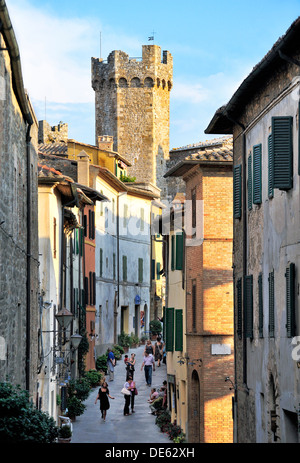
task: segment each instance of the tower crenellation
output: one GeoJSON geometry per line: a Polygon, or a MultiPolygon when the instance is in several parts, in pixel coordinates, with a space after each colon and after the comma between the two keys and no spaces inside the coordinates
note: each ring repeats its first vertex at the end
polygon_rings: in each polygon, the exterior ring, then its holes
{"type": "Polygon", "coordinates": [[[142,57],[131,58],[125,52],[117,50],[110,53],[106,61],[92,57],[92,86],[95,92],[96,120],[96,140],[101,136],[105,135],[112,136],[114,141],[114,149],[131,161],[132,166],[129,170],[129,174],[135,176],[138,181],[145,181],[152,182],[160,188],[162,167],[163,161],[169,157],[169,131],[170,119],[169,115],[170,93],[173,83],[173,59],[171,53],[167,51],[161,52],[161,48],[156,45],[143,45],[142,50],[142,57]]]}

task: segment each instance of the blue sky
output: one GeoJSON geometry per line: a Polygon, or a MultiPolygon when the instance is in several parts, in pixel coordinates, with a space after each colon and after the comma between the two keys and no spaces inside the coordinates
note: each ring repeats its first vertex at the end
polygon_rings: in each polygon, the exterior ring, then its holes
{"type": "Polygon", "coordinates": [[[62,121],[69,124],[69,137],[85,143],[94,144],[94,93],[91,87],[91,57],[100,57],[100,31],[102,59],[106,59],[112,50],[122,50],[132,57],[141,57],[142,45],[149,44],[148,38],[155,31],[155,43],[172,54],[174,63],[173,85],[170,107],[170,149],[209,139],[204,132],[215,111],[229,100],[242,81],[300,14],[300,0],[253,0],[249,3],[238,0],[216,0],[212,2],[201,0],[154,0],[150,2],[115,0],[109,2],[101,0],[6,0],[7,5],[20,50],[24,83],[32,101],[38,120],[45,119],[53,126],[62,121]]]}

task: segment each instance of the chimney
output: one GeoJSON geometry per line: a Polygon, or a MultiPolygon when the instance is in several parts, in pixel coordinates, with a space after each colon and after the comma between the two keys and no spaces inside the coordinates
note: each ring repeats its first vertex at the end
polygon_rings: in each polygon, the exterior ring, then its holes
{"type": "Polygon", "coordinates": [[[113,136],[110,136],[107,135],[103,136],[98,136],[98,148],[101,149],[109,151],[113,151],[113,136]]]}
{"type": "Polygon", "coordinates": [[[78,183],[82,185],[89,186],[89,157],[87,153],[85,151],[81,151],[78,155],[77,160],[77,179],[78,183]]]}

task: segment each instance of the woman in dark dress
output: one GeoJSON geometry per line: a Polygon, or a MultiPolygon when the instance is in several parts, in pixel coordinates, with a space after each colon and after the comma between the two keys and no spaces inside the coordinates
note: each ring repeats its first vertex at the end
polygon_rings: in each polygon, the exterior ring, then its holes
{"type": "Polygon", "coordinates": [[[114,399],[114,397],[110,396],[108,387],[106,382],[103,382],[103,383],[99,389],[97,397],[95,403],[96,405],[98,398],[100,401],[100,408],[102,417],[104,421],[105,422],[107,411],[110,407],[109,399],[107,398],[114,399]]]}
{"type": "Polygon", "coordinates": [[[155,344],[155,361],[159,362],[158,363],[157,365],[159,368],[160,364],[160,363],[163,357],[163,344],[160,337],[159,338],[158,336],[157,341],[155,344]]]}

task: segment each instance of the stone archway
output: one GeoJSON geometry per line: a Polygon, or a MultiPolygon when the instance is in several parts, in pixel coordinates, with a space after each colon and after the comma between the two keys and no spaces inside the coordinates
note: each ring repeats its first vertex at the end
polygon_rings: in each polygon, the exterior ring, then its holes
{"type": "Polygon", "coordinates": [[[190,398],[189,403],[190,404],[189,409],[189,416],[190,414],[189,424],[188,441],[192,443],[200,443],[200,382],[198,372],[195,370],[193,370],[191,378],[190,398]]]}

